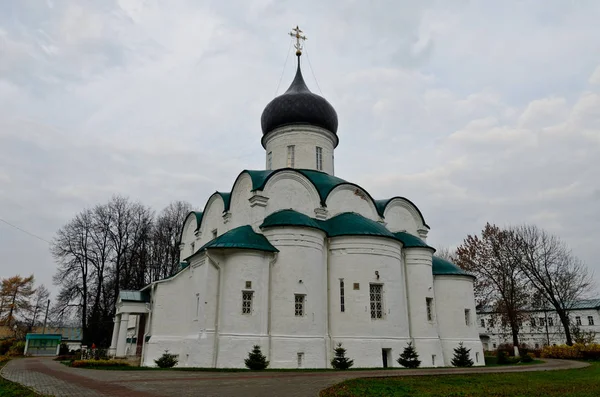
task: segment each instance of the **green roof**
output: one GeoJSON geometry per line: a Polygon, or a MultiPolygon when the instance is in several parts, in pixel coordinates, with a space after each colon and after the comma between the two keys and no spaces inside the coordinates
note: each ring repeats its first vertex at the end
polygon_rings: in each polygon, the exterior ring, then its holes
{"type": "Polygon", "coordinates": [[[301,226],[323,230],[323,228],[318,221],[306,215],[290,209],[283,210],[273,213],[266,217],[260,227],[260,228],[264,228],[278,226],[301,226]]]}
{"type": "Polygon", "coordinates": [[[398,240],[402,242],[404,247],[407,248],[421,247],[428,248],[433,248],[426,244],[423,240],[409,233],[405,232],[395,232],[394,235],[398,240]]]}
{"type": "Polygon", "coordinates": [[[233,248],[257,250],[271,252],[278,252],[278,250],[268,241],[266,237],[253,231],[252,227],[248,225],[235,228],[221,235],[202,246],[196,253],[190,256],[190,257],[208,248],[233,248]]]}
{"type": "Polygon", "coordinates": [[[421,212],[416,205],[406,198],[404,197],[397,196],[387,199],[378,200],[374,200],[375,204],[378,214],[382,217],[384,217],[384,213],[387,206],[391,201],[398,198],[406,201],[412,205],[415,208],[419,215],[425,227],[429,228],[429,226],[427,225],[421,212]]]}
{"type": "Polygon", "coordinates": [[[439,257],[433,255],[432,264],[432,271],[434,275],[453,275],[466,276],[474,278],[476,277],[468,273],[455,264],[449,261],[439,257]]]}
{"type": "Polygon", "coordinates": [[[377,222],[364,217],[360,214],[349,212],[340,214],[328,220],[323,221],[314,219],[306,215],[290,209],[274,212],[266,217],[263,223],[260,227],[264,228],[278,226],[299,226],[313,228],[324,231],[328,237],[347,236],[380,236],[395,239],[397,238],[381,224],[377,222]]]}
{"type": "Polygon", "coordinates": [[[215,192],[220,195],[224,202],[224,212],[225,212],[229,211],[230,207],[231,192],[217,192],[219,191],[215,192]]]}
{"type": "Polygon", "coordinates": [[[142,302],[149,302],[150,300],[149,294],[146,292],[139,291],[133,290],[121,290],[119,293],[119,297],[121,301],[142,302]]]}
{"type": "Polygon", "coordinates": [[[30,333],[26,334],[26,340],[34,340],[32,339],[39,340],[57,340],[61,341],[62,339],[62,335],[60,334],[39,334],[30,333]]]}
{"type": "Polygon", "coordinates": [[[253,191],[259,190],[263,190],[270,177],[276,173],[282,171],[294,171],[299,173],[306,177],[315,187],[319,195],[322,205],[325,205],[326,200],[331,191],[336,187],[343,184],[349,184],[360,188],[360,186],[348,182],[340,178],[318,171],[305,169],[283,168],[284,169],[262,171],[264,170],[248,170],[242,171],[249,174],[251,178],[253,187],[252,188],[253,191]]]}
{"type": "Polygon", "coordinates": [[[343,213],[329,219],[321,222],[329,237],[357,235],[374,236],[380,236],[395,239],[395,236],[382,224],[364,217],[356,213],[346,212],[348,213],[343,213]]]}
{"type": "Polygon", "coordinates": [[[197,225],[195,231],[199,230],[199,228],[200,228],[203,216],[203,212],[199,211],[191,211],[195,214],[197,225]]]}

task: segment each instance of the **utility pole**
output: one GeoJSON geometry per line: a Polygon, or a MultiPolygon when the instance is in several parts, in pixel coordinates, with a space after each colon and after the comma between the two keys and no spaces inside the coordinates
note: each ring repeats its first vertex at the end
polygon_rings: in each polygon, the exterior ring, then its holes
{"type": "Polygon", "coordinates": [[[45,334],[46,327],[48,314],[50,302],[50,299],[48,299],[47,304],[46,312],[44,321],[43,330],[42,334],[45,334]]]}

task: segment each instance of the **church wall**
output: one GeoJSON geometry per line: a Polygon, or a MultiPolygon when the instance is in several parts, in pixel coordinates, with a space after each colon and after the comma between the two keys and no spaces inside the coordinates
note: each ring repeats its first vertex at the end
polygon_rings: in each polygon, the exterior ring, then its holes
{"type": "Polygon", "coordinates": [[[196,243],[196,250],[213,239],[213,230],[217,229],[217,236],[221,235],[229,229],[224,223],[223,217],[224,203],[220,195],[214,194],[209,200],[204,211],[203,217],[200,230],[202,234],[196,243]]]}
{"type": "Polygon", "coordinates": [[[322,368],[328,366],[326,361],[327,349],[327,278],[324,245],[325,235],[322,231],[303,227],[277,227],[266,229],[264,233],[271,243],[280,250],[271,270],[271,340],[270,359],[273,367],[286,368],[298,368],[298,354],[302,353],[301,366],[305,368],[322,368]],[[295,299],[296,295],[304,295],[304,309],[302,315],[296,315],[295,299]]]}
{"type": "Polygon", "coordinates": [[[332,190],[326,201],[329,217],[332,217],[338,214],[346,212],[355,212],[365,217],[376,221],[380,218],[373,202],[363,189],[350,185],[341,185],[332,190]]]}
{"type": "Polygon", "coordinates": [[[465,347],[471,350],[470,354],[475,365],[484,365],[483,348],[479,335],[476,314],[472,279],[468,277],[448,275],[436,275],[434,283],[436,295],[444,298],[437,302],[436,308],[439,327],[439,332],[444,353],[445,365],[450,366],[454,354],[453,350],[462,341],[465,347]],[[469,310],[469,325],[467,325],[465,310],[469,310]]]}
{"type": "Polygon", "coordinates": [[[316,147],[322,147],[322,158],[323,172],[333,175],[334,171],[334,161],[333,157],[334,145],[334,135],[328,131],[318,127],[303,125],[297,125],[279,128],[269,133],[264,139],[266,150],[267,162],[265,168],[268,169],[268,161],[269,153],[271,153],[272,159],[271,169],[278,169],[288,167],[287,158],[287,147],[291,145],[295,146],[294,152],[295,156],[294,168],[317,170],[316,159],[316,147]]]}
{"type": "MultiPolygon", "coordinates": [[[[410,322],[410,330],[414,345],[418,352],[423,366],[442,366],[445,358],[440,343],[438,331],[438,323],[435,308],[438,304],[434,287],[432,271],[432,250],[427,248],[405,248],[403,252],[406,271],[406,284],[408,292],[408,302],[410,322]],[[428,319],[427,298],[432,299],[431,319],[428,319]]],[[[446,297],[442,296],[440,300],[445,301],[446,297]]]]}
{"type": "Polygon", "coordinates": [[[246,172],[240,175],[232,189],[231,194],[230,208],[231,218],[227,225],[229,230],[240,226],[257,224],[256,223],[260,220],[253,217],[253,212],[248,201],[253,194],[252,191],[252,181],[250,177],[246,172]]]}
{"type": "Polygon", "coordinates": [[[388,204],[384,213],[387,228],[392,232],[405,231],[416,236],[419,236],[418,230],[425,228],[416,211],[417,210],[412,209],[410,204],[400,199],[396,199],[388,204]]]}
{"type": "Polygon", "coordinates": [[[263,342],[267,339],[268,311],[268,293],[269,263],[273,254],[246,250],[232,251],[228,250],[221,266],[223,279],[221,284],[223,288],[219,310],[219,347],[217,367],[239,367],[244,365],[243,361],[254,344],[259,343],[265,352],[267,345],[263,342]],[[252,291],[252,301],[251,314],[242,314],[242,297],[243,291],[252,291]],[[248,289],[246,282],[251,282],[248,289]]]}
{"type": "MultiPolygon", "coordinates": [[[[197,239],[195,235],[195,230],[197,226],[196,216],[194,214],[190,214],[187,218],[184,225],[183,230],[181,241],[183,245],[182,249],[180,249],[180,258],[182,259],[188,257],[193,254],[192,249],[192,242],[196,242],[197,239]]],[[[198,244],[196,243],[194,245],[195,248],[199,248],[198,244]]]]}
{"type": "Polygon", "coordinates": [[[383,366],[382,349],[388,349],[388,367],[398,366],[395,360],[409,341],[409,330],[404,272],[401,262],[401,251],[400,244],[394,240],[378,237],[356,236],[358,237],[338,237],[329,239],[329,289],[331,349],[340,341],[348,351],[348,356],[355,360],[355,367],[379,367],[383,366]],[[372,319],[370,289],[370,284],[381,284],[383,288],[383,318],[372,319]],[[341,311],[341,297],[340,279],[344,280],[344,312],[341,311]],[[356,290],[354,283],[359,283],[356,290]],[[378,279],[375,270],[380,274],[378,279]]]}
{"type": "Polygon", "coordinates": [[[320,199],[316,190],[312,184],[308,179],[294,171],[287,172],[282,171],[270,178],[262,193],[269,198],[266,207],[265,216],[283,209],[291,209],[311,217],[315,216],[314,209],[320,207],[320,199]]]}

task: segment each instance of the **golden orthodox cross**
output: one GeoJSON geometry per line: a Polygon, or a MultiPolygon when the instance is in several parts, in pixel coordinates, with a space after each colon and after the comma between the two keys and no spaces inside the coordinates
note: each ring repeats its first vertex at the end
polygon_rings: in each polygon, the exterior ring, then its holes
{"type": "Polygon", "coordinates": [[[306,40],[307,40],[306,36],[302,35],[303,31],[297,26],[293,28],[289,35],[295,38],[296,42],[294,46],[296,49],[296,55],[299,56],[302,54],[302,49],[303,47],[302,42],[306,40]]]}

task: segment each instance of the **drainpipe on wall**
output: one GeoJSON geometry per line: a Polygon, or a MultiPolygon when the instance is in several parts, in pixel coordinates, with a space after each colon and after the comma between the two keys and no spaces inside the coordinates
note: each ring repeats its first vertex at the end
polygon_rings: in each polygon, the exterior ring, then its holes
{"type": "Polygon", "coordinates": [[[218,278],[216,298],[215,321],[214,342],[213,363],[213,367],[217,368],[218,359],[219,339],[219,330],[220,308],[221,294],[222,288],[221,284],[222,282],[221,269],[219,264],[209,253],[207,249],[205,252],[207,258],[211,263],[217,269],[218,273],[218,278]]]}
{"type": "Polygon", "coordinates": [[[331,332],[331,319],[330,294],[330,273],[331,271],[330,264],[329,239],[325,236],[324,238],[323,251],[326,256],[326,305],[327,315],[326,319],[327,323],[327,334],[325,338],[325,360],[326,358],[325,366],[326,368],[330,367],[330,352],[332,347],[331,332]],[[329,344],[326,343],[328,339],[329,344]]]}
{"type": "Polygon", "coordinates": [[[269,360],[273,360],[271,355],[272,353],[271,322],[271,311],[272,303],[271,305],[272,289],[272,272],[271,268],[276,262],[278,258],[278,252],[273,253],[273,258],[269,261],[268,276],[268,303],[267,301],[268,309],[267,327],[268,343],[268,354],[269,360]]]}

